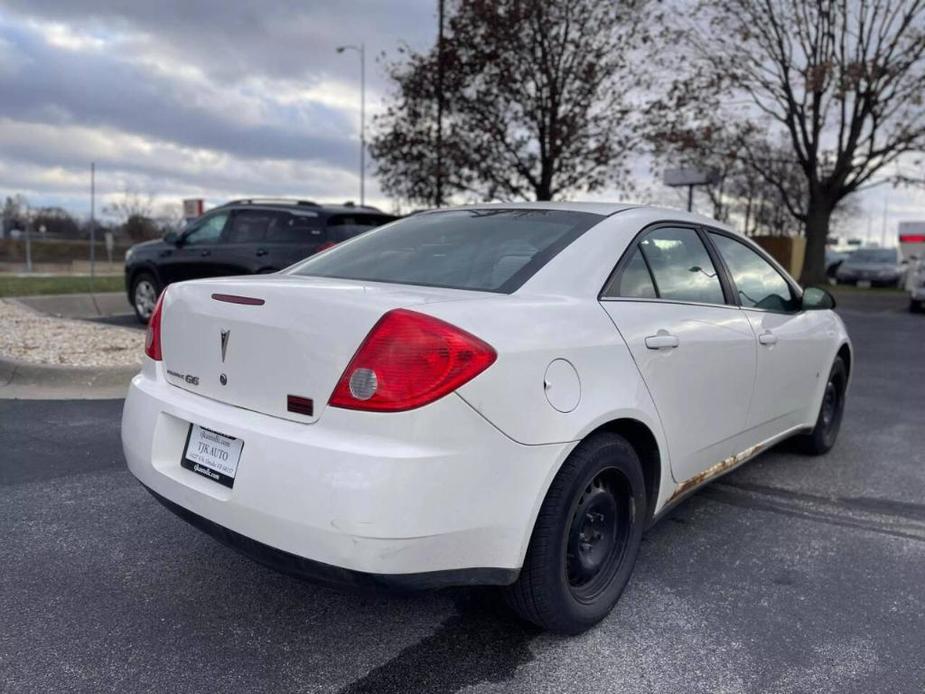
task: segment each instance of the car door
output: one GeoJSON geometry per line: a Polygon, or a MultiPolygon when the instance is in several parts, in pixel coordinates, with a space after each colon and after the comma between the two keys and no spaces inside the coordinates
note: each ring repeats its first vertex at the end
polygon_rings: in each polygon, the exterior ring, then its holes
{"type": "Polygon", "coordinates": [[[214,276],[212,267],[209,262],[214,250],[218,246],[229,217],[229,210],[220,210],[205,215],[188,227],[179,238],[174,249],[169,250],[158,261],[158,269],[162,279],[167,283],[197,278],[214,276]]]}
{"type": "Polygon", "coordinates": [[[757,345],[757,368],[755,394],[747,423],[754,443],[758,443],[805,422],[806,410],[811,407],[821,379],[828,378],[828,369],[822,362],[828,353],[834,329],[824,311],[802,311],[799,291],[763,253],[732,234],[711,230],[708,236],[726,267],[739,303],[754,332],[757,345]]]}
{"type": "Polygon", "coordinates": [[[275,210],[262,208],[236,209],[223,235],[222,261],[225,266],[225,275],[252,274],[268,268],[271,264],[270,254],[267,243],[268,230],[278,216],[284,214],[275,210]]]}
{"type": "Polygon", "coordinates": [[[722,283],[721,275],[697,228],[676,224],[648,229],[626,251],[602,296],[602,304],[627,344],[655,403],[668,443],[672,472],[676,480],[685,481],[739,451],[732,450],[732,440],[745,428],[756,368],[756,342],[747,318],[739,308],[730,304],[731,295],[722,283]]]}

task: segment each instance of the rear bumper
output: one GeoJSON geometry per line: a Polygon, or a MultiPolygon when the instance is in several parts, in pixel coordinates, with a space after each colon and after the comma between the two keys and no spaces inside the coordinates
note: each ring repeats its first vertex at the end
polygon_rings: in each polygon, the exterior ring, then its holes
{"type": "Polygon", "coordinates": [[[229,406],[172,386],[164,380],[161,365],[146,359],[144,371],[132,381],[123,412],[122,437],[127,466],[139,481],[176,513],[223,542],[276,569],[330,583],[411,588],[480,583],[493,584],[512,582],[520,569],[539,506],[552,477],[571,445],[523,446],[504,436],[455,394],[409,413],[373,414],[328,408],[314,425],[293,422],[229,406]],[[229,489],[179,466],[189,424],[194,422],[244,440],[244,446],[233,489],[229,489]]]}
{"type": "Polygon", "coordinates": [[[339,587],[344,586],[365,589],[376,589],[381,588],[398,591],[410,591],[436,589],[451,586],[476,585],[508,585],[517,580],[519,569],[472,568],[403,574],[377,574],[350,570],[315,561],[283,551],[249,538],[202,517],[148,489],[154,498],[176,515],[220,542],[252,560],[285,574],[322,584],[339,587]]]}

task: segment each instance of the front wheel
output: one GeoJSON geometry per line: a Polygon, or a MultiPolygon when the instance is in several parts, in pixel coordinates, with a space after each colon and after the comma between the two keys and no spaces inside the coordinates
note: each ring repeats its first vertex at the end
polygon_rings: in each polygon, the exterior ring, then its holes
{"type": "Polygon", "coordinates": [[[825,388],[822,401],[815,425],[812,431],[799,437],[799,444],[803,451],[811,455],[820,455],[826,453],[833,447],[839,432],[845,404],[845,393],[847,385],[847,369],[842,357],[836,357],[830,372],[825,388]]]}
{"type": "Polygon", "coordinates": [[[923,304],[922,300],[910,299],[909,310],[912,313],[923,313],[923,304]]]}
{"type": "Polygon", "coordinates": [[[576,634],[588,629],[607,615],[620,597],[635,564],[647,512],[645,487],[639,457],[631,445],[620,435],[600,432],[585,440],[570,455],[555,478],[539,513],[518,582],[506,589],[507,601],[521,617],[543,628],[557,633],[576,634]]]}

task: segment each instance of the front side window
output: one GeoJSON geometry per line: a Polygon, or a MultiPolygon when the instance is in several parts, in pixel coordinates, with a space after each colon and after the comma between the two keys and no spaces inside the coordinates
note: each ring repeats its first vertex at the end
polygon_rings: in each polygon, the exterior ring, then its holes
{"type": "Polygon", "coordinates": [[[475,209],[422,213],[367,232],[322,254],[308,259],[294,268],[292,274],[302,275],[509,293],[515,291],[559,252],[604,217],[592,213],[552,210],[509,209],[475,209]]]}
{"type": "Polygon", "coordinates": [[[742,243],[725,235],[710,232],[711,239],[728,267],[743,307],[787,312],[798,310],[799,303],[793,295],[790,285],[776,269],[757,253],[742,243]]]}
{"type": "Polygon", "coordinates": [[[227,222],[228,216],[228,212],[218,212],[207,217],[196,223],[191,231],[185,234],[183,241],[187,245],[193,245],[217,243],[227,222]]]}
{"type": "Polygon", "coordinates": [[[645,235],[622,270],[615,295],[636,298],[657,298],[665,300],[697,303],[724,304],[725,300],[721,283],[708,253],[696,231],[689,228],[674,228],[667,227],[656,229],[645,235]]]}

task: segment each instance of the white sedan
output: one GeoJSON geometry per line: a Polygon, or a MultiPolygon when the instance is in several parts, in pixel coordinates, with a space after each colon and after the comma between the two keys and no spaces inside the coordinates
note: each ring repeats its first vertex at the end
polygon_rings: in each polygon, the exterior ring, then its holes
{"type": "Polygon", "coordinates": [[[644,530],[688,493],[786,437],[799,436],[805,450],[816,455],[831,449],[839,430],[853,358],[849,338],[824,289],[802,289],[761,248],[711,220],[674,210],[611,204],[530,203],[465,207],[417,214],[370,232],[274,275],[176,283],[162,295],[149,324],[144,369],[133,381],[124,406],[122,440],[129,469],[162,504],[214,537],[276,569],[326,582],[417,588],[481,584],[503,585],[510,603],[524,618],[553,631],[577,634],[606,616],[628,582],[644,530]]]}

